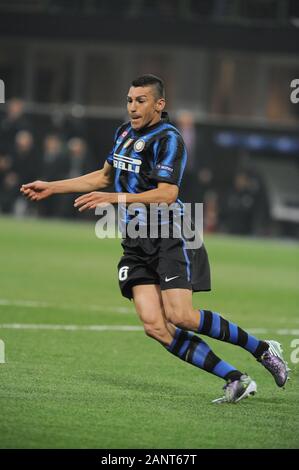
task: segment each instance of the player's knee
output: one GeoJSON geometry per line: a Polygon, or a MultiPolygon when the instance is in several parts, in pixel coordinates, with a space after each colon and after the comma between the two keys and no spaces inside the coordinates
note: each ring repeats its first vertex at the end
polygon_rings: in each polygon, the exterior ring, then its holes
{"type": "Polygon", "coordinates": [[[192,313],[189,309],[185,309],[180,307],[175,307],[177,308],[172,308],[167,314],[167,320],[171,322],[171,323],[180,328],[183,328],[189,325],[191,319],[192,313]]]}
{"type": "Polygon", "coordinates": [[[159,341],[163,340],[164,337],[166,332],[165,327],[155,323],[144,323],[144,330],[146,335],[150,337],[159,341]]]}

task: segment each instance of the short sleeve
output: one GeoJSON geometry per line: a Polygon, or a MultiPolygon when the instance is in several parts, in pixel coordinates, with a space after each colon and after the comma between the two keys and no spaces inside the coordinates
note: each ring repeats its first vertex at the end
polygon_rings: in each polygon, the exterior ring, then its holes
{"type": "Polygon", "coordinates": [[[154,166],[150,175],[150,179],[160,182],[165,182],[179,186],[181,182],[186,163],[187,155],[186,149],[182,138],[178,133],[170,131],[154,144],[154,166]]]}
{"type": "Polygon", "coordinates": [[[113,165],[113,148],[112,150],[108,155],[106,159],[107,162],[111,165],[113,165]]]}

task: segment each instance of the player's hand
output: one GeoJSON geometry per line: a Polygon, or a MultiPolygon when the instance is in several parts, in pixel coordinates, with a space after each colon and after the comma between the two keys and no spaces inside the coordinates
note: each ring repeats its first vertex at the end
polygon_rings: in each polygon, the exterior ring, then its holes
{"type": "Polygon", "coordinates": [[[34,182],[22,185],[20,189],[20,191],[24,196],[33,201],[39,201],[48,197],[52,195],[53,191],[50,183],[49,182],[41,181],[34,181],[34,182]]]}
{"type": "Polygon", "coordinates": [[[112,204],[117,202],[117,193],[97,192],[90,192],[92,193],[85,194],[75,199],[74,207],[78,208],[79,212],[90,209],[94,209],[98,206],[104,206],[108,204],[112,204]]]}

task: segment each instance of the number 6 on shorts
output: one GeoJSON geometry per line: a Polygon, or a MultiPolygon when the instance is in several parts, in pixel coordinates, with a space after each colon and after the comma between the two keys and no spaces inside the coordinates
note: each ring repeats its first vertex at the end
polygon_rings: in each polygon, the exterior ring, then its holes
{"type": "Polygon", "coordinates": [[[122,281],[126,280],[128,276],[128,274],[129,266],[123,266],[119,271],[119,280],[122,281]]]}

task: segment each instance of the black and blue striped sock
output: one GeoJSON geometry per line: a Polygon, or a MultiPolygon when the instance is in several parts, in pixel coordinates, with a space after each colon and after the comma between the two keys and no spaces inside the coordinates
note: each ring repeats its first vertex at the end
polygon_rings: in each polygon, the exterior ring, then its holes
{"type": "Polygon", "coordinates": [[[195,366],[226,380],[230,380],[232,381],[237,380],[241,377],[242,373],[226,362],[217,357],[206,343],[192,332],[181,330],[180,328],[176,328],[175,336],[171,344],[167,347],[168,351],[185,361],[195,366]]]}
{"type": "Polygon", "coordinates": [[[221,317],[218,313],[205,310],[199,310],[200,314],[200,324],[198,329],[198,333],[206,335],[216,339],[240,346],[248,351],[258,358],[268,349],[268,343],[259,340],[245,331],[235,324],[221,317]]]}

